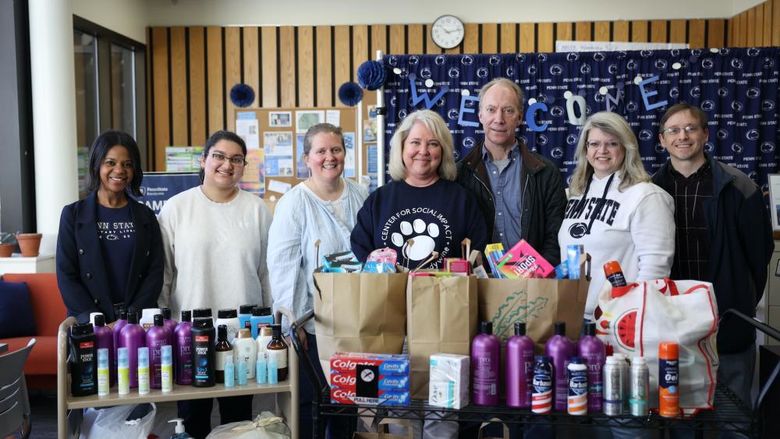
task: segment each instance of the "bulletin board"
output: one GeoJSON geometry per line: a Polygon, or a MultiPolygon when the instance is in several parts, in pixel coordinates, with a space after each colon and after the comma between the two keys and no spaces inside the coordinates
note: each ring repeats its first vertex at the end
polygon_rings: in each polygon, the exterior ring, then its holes
{"type": "Polygon", "coordinates": [[[342,128],[347,149],[344,176],[350,178],[357,179],[358,175],[364,175],[358,168],[358,157],[357,150],[362,146],[362,139],[357,118],[357,110],[351,107],[335,108],[311,108],[235,109],[235,131],[247,144],[247,163],[241,183],[242,189],[255,193],[264,198],[278,198],[293,186],[305,180],[309,175],[302,158],[304,137],[308,128],[318,123],[327,122],[342,128]]]}

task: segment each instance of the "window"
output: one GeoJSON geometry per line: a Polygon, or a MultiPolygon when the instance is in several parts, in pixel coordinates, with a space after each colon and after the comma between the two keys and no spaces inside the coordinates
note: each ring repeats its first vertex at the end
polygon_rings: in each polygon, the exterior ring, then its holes
{"type": "Polygon", "coordinates": [[[135,139],[141,152],[142,166],[146,169],[147,145],[145,98],[146,100],[145,71],[145,48],[143,44],[125,37],[82,18],[74,16],[74,38],[76,109],[78,148],[78,173],[80,198],[86,196],[86,182],[89,148],[99,133],[109,130],[119,130],[127,132],[135,139]]]}

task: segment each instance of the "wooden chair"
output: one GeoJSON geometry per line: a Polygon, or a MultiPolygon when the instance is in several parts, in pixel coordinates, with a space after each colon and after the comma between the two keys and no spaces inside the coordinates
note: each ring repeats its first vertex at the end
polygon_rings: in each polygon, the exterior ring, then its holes
{"type": "Polygon", "coordinates": [[[32,338],[25,347],[12,352],[0,355],[0,438],[19,432],[21,438],[28,438],[31,429],[30,414],[30,407],[23,369],[29,354],[36,342],[36,338],[32,338]]]}

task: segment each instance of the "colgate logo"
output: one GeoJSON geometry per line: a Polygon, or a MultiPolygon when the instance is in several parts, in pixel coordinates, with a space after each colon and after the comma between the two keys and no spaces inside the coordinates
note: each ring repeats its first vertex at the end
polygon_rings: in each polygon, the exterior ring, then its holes
{"type": "Polygon", "coordinates": [[[352,361],[343,360],[337,359],[338,360],[334,360],[333,365],[334,368],[345,369],[352,369],[356,368],[357,364],[356,362],[352,361]]]}
{"type": "Polygon", "coordinates": [[[355,392],[350,392],[339,389],[334,389],[332,395],[334,399],[349,400],[355,397],[355,392]]]}
{"type": "Polygon", "coordinates": [[[352,386],[356,384],[356,378],[353,376],[334,375],[332,378],[333,383],[341,385],[348,385],[352,386]]]}

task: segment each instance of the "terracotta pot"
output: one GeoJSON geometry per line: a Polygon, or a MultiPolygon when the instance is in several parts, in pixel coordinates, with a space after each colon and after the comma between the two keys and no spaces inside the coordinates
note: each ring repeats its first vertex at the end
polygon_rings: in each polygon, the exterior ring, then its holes
{"type": "Polygon", "coordinates": [[[3,244],[0,244],[0,257],[11,257],[12,254],[16,246],[15,244],[7,243],[3,244]]]}
{"type": "Polygon", "coordinates": [[[39,250],[42,234],[38,233],[21,233],[16,236],[18,244],[20,248],[21,253],[23,257],[35,257],[39,255],[39,250]]]}

